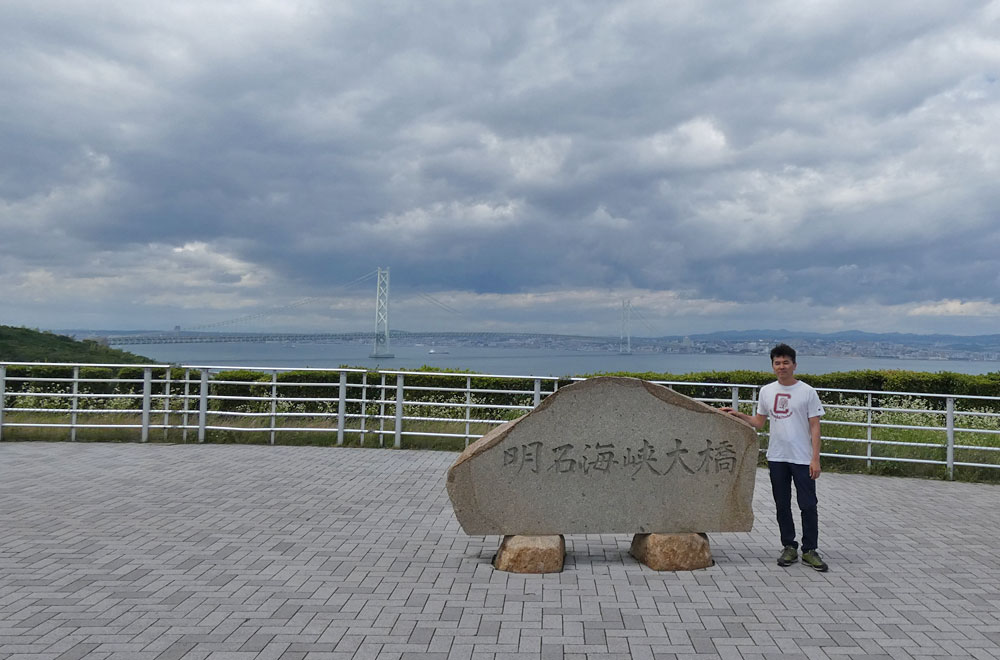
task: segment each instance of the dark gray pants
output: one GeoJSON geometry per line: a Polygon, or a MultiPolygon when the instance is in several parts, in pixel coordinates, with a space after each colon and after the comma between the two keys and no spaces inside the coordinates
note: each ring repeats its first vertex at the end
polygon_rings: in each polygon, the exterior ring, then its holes
{"type": "Polygon", "coordinates": [[[798,506],[801,514],[802,534],[802,551],[815,550],[818,546],[818,519],[816,487],[815,482],[809,475],[809,466],[790,463],[768,461],[772,492],[776,507],[776,515],[780,533],[782,546],[798,547],[795,524],[791,507],[791,490],[794,482],[798,506]]]}

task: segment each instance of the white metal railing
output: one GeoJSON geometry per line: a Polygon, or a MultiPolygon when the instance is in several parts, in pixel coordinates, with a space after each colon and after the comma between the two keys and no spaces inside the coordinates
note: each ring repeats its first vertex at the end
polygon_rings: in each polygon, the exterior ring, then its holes
{"type": "MultiPolygon", "coordinates": [[[[53,430],[66,430],[64,438],[75,442],[82,433],[126,432],[125,438],[148,442],[160,430],[163,440],[204,442],[226,434],[251,440],[263,436],[270,445],[286,434],[335,434],[339,446],[349,434],[358,444],[401,447],[406,437],[439,438],[467,444],[497,425],[531,410],[568,379],[528,376],[349,369],[258,368],[223,366],[114,365],[0,362],[0,440],[32,437],[27,429],[42,429],[46,439],[54,439],[53,430]]],[[[817,388],[828,412],[822,421],[825,455],[865,462],[868,467],[879,461],[940,465],[952,479],[956,467],[1000,469],[1000,397],[817,388]]],[[[671,388],[698,388],[702,402],[754,409],[758,386],[742,384],[657,381],[671,388]]]]}

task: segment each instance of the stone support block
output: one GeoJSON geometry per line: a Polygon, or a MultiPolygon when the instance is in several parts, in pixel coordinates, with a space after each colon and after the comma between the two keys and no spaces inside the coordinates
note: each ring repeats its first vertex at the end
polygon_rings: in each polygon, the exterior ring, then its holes
{"type": "Polygon", "coordinates": [[[520,535],[506,535],[494,559],[494,567],[498,570],[517,573],[554,573],[563,571],[565,553],[565,541],[563,535],[542,535],[538,536],[520,535]]]}
{"type": "Polygon", "coordinates": [[[714,564],[707,535],[702,533],[657,534],[637,534],[633,537],[630,554],[650,568],[657,571],[686,571],[706,568],[714,564]]]}

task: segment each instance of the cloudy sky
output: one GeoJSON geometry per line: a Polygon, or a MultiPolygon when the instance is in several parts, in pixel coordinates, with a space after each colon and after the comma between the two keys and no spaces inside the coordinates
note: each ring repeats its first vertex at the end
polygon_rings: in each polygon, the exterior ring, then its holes
{"type": "Polygon", "coordinates": [[[45,328],[225,328],[344,331],[374,326],[375,269],[391,268],[391,326],[411,330],[495,329],[617,335],[623,299],[632,300],[634,335],[660,335],[747,328],[982,333],[1000,332],[1000,0],[855,1],[571,0],[493,2],[372,0],[3,0],[0,11],[0,323],[45,328]]]}

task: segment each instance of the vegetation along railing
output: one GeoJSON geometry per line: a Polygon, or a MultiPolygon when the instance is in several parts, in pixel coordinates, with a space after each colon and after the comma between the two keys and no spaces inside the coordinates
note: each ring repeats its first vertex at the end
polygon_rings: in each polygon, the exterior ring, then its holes
{"type": "MultiPolygon", "coordinates": [[[[200,366],[56,364],[0,362],[0,441],[34,440],[281,443],[423,448],[460,450],[495,426],[529,412],[545,397],[574,380],[567,378],[359,369],[276,369],[200,366]]],[[[828,414],[822,419],[824,467],[832,469],[954,478],[1000,481],[1000,397],[818,388],[828,414]]],[[[752,412],[759,387],[755,385],[708,382],[655,381],[714,406],[730,405],[752,412]]],[[[767,442],[767,431],[761,434],[763,453],[767,442]]]]}

